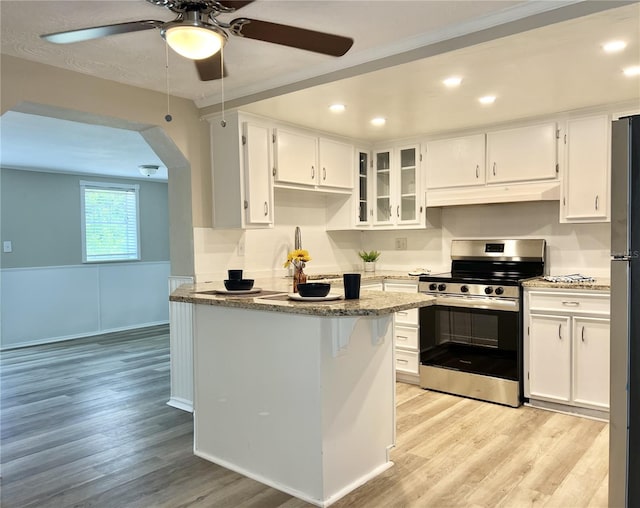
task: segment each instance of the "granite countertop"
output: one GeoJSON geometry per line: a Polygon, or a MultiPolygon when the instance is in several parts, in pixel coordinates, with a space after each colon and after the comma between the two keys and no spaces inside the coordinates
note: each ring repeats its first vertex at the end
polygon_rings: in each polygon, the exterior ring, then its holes
{"type": "Polygon", "coordinates": [[[551,282],[545,280],[541,277],[522,282],[523,287],[529,288],[550,289],[572,289],[587,290],[610,291],[610,279],[606,278],[596,278],[594,282],[551,282]]]}
{"type": "MultiPolygon", "coordinates": [[[[170,294],[170,301],[206,305],[210,305],[268,311],[331,317],[342,316],[378,316],[419,307],[430,306],[436,298],[419,293],[402,293],[362,290],[359,299],[355,300],[311,301],[298,301],[290,300],[287,295],[290,291],[291,279],[280,278],[277,284],[272,286],[259,284],[256,280],[255,288],[263,288],[261,293],[241,295],[215,294],[215,290],[224,289],[223,283],[210,283],[184,284],[170,294]]],[[[342,289],[331,291],[342,295],[342,289]]]]}

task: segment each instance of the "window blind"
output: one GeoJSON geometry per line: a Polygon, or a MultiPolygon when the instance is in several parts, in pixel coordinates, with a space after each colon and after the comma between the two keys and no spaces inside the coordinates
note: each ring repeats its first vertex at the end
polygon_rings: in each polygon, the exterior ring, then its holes
{"type": "Polygon", "coordinates": [[[105,184],[99,183],[81,182],[83,217],[83,241],[84,249],[83,258],[85,262],[97,262],[140,259],[139,250],[139,240],[138,185],[105,184]]]}

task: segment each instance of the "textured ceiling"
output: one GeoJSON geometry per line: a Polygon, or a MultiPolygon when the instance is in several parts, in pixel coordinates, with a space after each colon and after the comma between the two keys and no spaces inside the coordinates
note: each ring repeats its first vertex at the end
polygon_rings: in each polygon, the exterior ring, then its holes
{"type": "MultiPolygon", "coordinates": [[[[484,42],[425,58],[409,59],[398,65],[242,106],[244,110],[371,142],[467,128],[608,103],[625,101],[640,106],[640,78],[623,78],[621,68],[639,63],[640,4],[636,3],[555,24],[553,8],[583,4],[570,1],[361,0],[327,1],[258,0],[240,11],[241,15],[350,36],[356,40],[353,49],[339,59],[261,42],[232,38],[224,50],[229,77],[224,80],[225,98],[230,101],[285,85],[359,66],[433,45],[441,41],[541,12],[546,18],[539,28],[501,38],[487,37],[484,42]],[[604,55],[600,45],[611,38],[625,38],[628,48],[618,55],[604,55]],[[463,76],[463,85],[454,90],[445,89],[440,81],[451,73],[463,76]],[[499,98],[492,107],[480,107],[476,98],[487,93],[495,93],[499,98]],[[334,101],[347,104],[347,111],[339,116],[328,114],[327,106],[334,101]],[[385,128],[372,128],[367,121],[377,114],[389,119],[385,128]]],[[[57,1],[1,0],[0,5],[0,48],[2,53],[166,93],[166,48],[158,32],[139,32],[68,45],[56,45],[40,40],[39,34],[69,29],[143,19],[171,20],[173,13],[142,0],[89,0],[57,1]]],[[[37,154],[57,153],[65,164],[80,172],[110,171],[108,167],[131,168],[154,161],[139,133],[131,131],[95,133],[97,139],[124,136],[121,142],[129,148],[118,156],[104,146],[104,161],[82,151],[98,150],[98,141],[85,138],[80,145],[74,129],[84,124],[58,124],[59,120],[9,116],[2,116],[3,146],[9,134],[16,146],[35,146],[32,133],[38,131],[38,150],[14,152],[3,150],[1,162],[13,166],[39,167],[38,163],[53,165],[56,159],[34,160],[37,154]]],[[[219,103],[221,94],[220,82],[200,83],[192,62],[169,52],[169,89],[172,94],[193,99],[200,108],[219,103]]],[[[586,2],[604,10],[622,2],[586,2]]]]}
{"type": "MultiPolygon", "coordinates": [[[[231,99],[336,70],[444,39],[571,3],[573,0],[556,1],[464,0],[447,1],[435,0],[404,1],[352,0],[333,1],[313,0],[258,0],[235,13],[222,15],[218,18],[225,22],[240,15],[349,36],[355,40],[353,48],[341,59],[281,46],[232,36],[223,52],[229,75],[224,84],[226,99],[231,99]]],[[[85,27],[146,19],[168,21],[175,17],[171,11],[142,0],[88,0],[56,1],[2,0],[0,4],[1,26],[0,40],[2,53],[158,91],[166,92],[166,47],[157,30],[117,35],[68,45],[57,45],[39,39],[41,34],[85,27]]],[[[219,102],[221,93],[220,82],[199,82],[193,63],[169,51],[169,89],[172,94],[195,100],[200,107],[219,102]]]]}
{"type": "Polygon", "coordinates": [[[143,178],[138,169],[139,165],[146,164],[159,165],[159,171],[147,179],[167,181],[167,169],[139,132],[130,130],[106,127],[12,111],[8,111],[2,117],[0,133],[0,166],[6,168],[37,170],[94,175],[106,175],[125,178],[143,178]]]}
{"type": "Polygon", "coordinates": [[[640,76],[626,77],[621,70],[627,67],[640,64],[640,4],[636,3],[532,30],[423,59],[275,97],[244,106],[243,110],[305,126],[368,141],[383,141],[465,129],[614,103],[628,103],[640,112],[640,76]],[[601,44],[619,38],[627,43],[626,50],[616,54],[605,54],[601,44]],[[463,77],[462,83],[457,89],[447,89],[441,81],[452,74],[463,77]],[[347,106],[345,113],[337,115],[330,112],[327,107],[336,101],[347,106]],[[482,106],[477,99],[490,93],[498,98],[492,106],[482,106]],[[374,127],[368,121],[375,116],[385,117],[388,123],[383,127],[374,127]]]}

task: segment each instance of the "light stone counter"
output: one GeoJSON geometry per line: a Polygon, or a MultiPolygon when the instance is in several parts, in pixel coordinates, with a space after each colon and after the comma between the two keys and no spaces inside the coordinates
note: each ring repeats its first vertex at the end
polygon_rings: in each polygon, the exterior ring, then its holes
{"type": "Polygon", "coordinates": [[[523,287],[527,288],[548,289],[564,289],[587,290],[610,291],[610,279],[604,278],[598,278],[593,282],[574,282],[570,283],[566,282],[554,282],[546,281],[542,277],[529,280],[522,283],[523,287]]]}
{"type": "MultiPolygon", "coordinates": [[[[404,310],[431,305],[436,298],[419,293],[402,293],[361,290],[359,299],[353,300],[313,301],[295,301],[288,298],[286,293],[290,292],[291,279],[273,279],[269,281],[258,281],[254,287],[263,288],[261,293],[242,295],[216,294],[216,290],[225,289],[221,283],[203,283],[182,285],[171,294],[170,300],[176,302],[237,308],[255,310],[319,316],[379,316],[404,310]]],[[[343,291],[340,286],[330,292],[343,296],[343,291]]]]}

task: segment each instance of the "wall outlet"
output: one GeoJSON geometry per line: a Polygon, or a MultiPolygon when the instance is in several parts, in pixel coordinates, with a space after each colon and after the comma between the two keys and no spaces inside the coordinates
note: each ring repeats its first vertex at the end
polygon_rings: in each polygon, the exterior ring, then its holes
{"type": "Polygon", "coordinates": [[[407,238],[396,238],[395,241],[395,249],[398,250],[406,250],[407,248],[407,238]]]}
{"type": "Polygon", "coordinates": [[[3,252],[6,253],[11,253],[12,251],[12,242],[10,241],[3,241],[3,252]]]}

